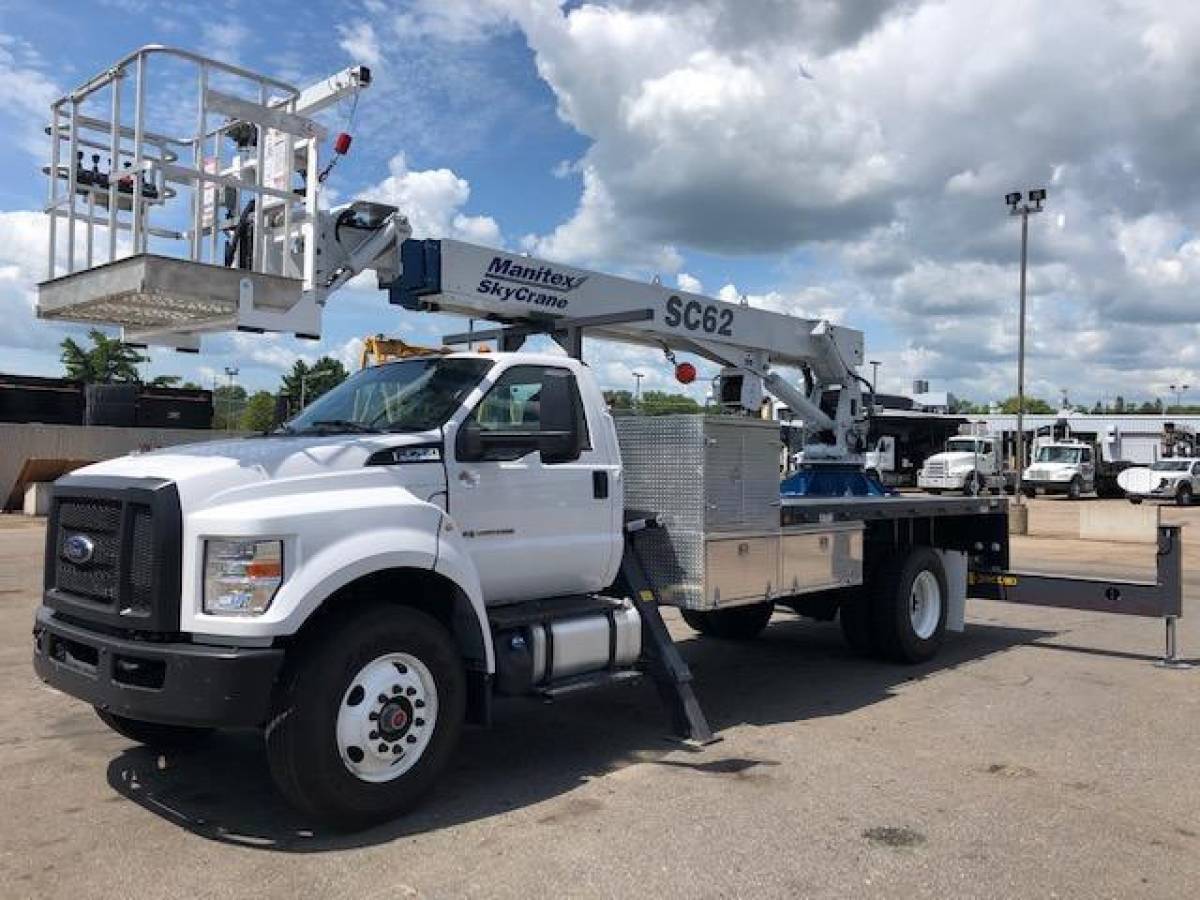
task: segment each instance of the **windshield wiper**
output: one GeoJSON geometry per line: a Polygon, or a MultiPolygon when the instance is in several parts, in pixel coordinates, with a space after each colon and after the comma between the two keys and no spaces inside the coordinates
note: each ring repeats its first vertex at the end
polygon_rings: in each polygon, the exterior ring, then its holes
{"type": "Polygon", "coordinates": [[[319,420],[313,422],[302,431],[307,432],[316,432],[333,433],[342,432],[365,433],[381,433],[379,429],[353,420],[337,419],[319,420]]]}

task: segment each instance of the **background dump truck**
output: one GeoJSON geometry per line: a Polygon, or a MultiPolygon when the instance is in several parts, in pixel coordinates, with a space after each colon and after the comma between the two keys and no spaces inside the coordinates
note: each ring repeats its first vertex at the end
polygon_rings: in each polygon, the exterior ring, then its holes
{"type": "MultiPolygon", "coordinates": [[[[43,603],[36,613],[34,667],[48,684],[94,706],[102,721],[130,739],[161,747],[195,743],[223,726],[260,729],[275,784],[301,811],[340,827],[360,827],[406,811],[444,773],[465,723],[488,724],[502,696],[554,697],[646,676],[659,688],[675,734],[703,743],[713,736],[659,608],[673,604],[702,636],[750,640],[782,605],[817,619],[837,618],[855,650],[903,663],[928,661],[963,623],[968,586],[1017,599],[1018,579],[1008,573],[1007,509],[1000,499],[881,496],[780,496],[780,428],[755,417],[770,392],[806,422],[804,466],[834,486],[860,483],[866,442],[861,332],[457,241],[413,239],[403,211],[367,200],[322,209],[318,150],[328,136],[314,115],[330,102],[366,88],[371,73],[357,66],[305,89],[182,51],[150,46],[134,53],[51,105],[50,278],[39,287],[40,316],[119,325],[127,341],[198,349],[205,334],[236,329],[319,335],[327,298],[361,271],[373,271],[394,305],[491,320],[493,327],[444,337],[446,346],[363,369],[269,434],[143,453],[88,466],[57,481],[48,522],[43,603]],[[583,335],[698,356],[716,364],[722,415],[613,420],[583,352],[583,335]],[[172,136],[184,87],[195,87],[196,131],[172,136]],[[82,176],[75,160],[97,145],[118,177],[82,176]],[[527,353],[521,346],[531,334],[549,335],[563,352],[527,353]],[[175,91],[148,90],[165,67],[175,91]],[[803,387],[782,377],[789,367],[803,373],[803,387]],[[495,352],[451,351],[494,342],[495,352]]],[[[1160,554],[1160,584],[1178,565],[1177,540],[1160,554]]],[[[1043,578],[1031,581],[1032,603],[1047,590],[1062,604],[1064,588],[1043,578]]],[[[1158,598],[1156,585],[1134,585],[1130,596],[1158,598]]],[[[696,369],[682,361],[675,371],[686,382],[696,369]]]]}

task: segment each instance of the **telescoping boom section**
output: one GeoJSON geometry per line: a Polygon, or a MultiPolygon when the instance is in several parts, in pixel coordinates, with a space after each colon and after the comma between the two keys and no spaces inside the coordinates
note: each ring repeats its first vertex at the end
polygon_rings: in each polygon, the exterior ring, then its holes
{"type": "Polygon", "coordinates": [[[431,310],[516,324],[500,332],[473,333],[475,338],[498,337],[503,348],[507,335],[519,339],[531,331],[550,331],[569,338],[586,330],[590,336],[696,354],[749,377],[732,383],[740,393],[741,406],[754,410],[765,388],[823,435],[830,458],[844,458],[862,450],[862,403],[857,368],[863,361],[863,334],[857,330],[674,289],[657,282],[642,282],[452,240],[406,240],[401,247],[401,275],[390,287],[390,301],[411,310],[431,310]],[[807,381],[804,391],[790,384],[774,367],[801,368],[807,381]]]}

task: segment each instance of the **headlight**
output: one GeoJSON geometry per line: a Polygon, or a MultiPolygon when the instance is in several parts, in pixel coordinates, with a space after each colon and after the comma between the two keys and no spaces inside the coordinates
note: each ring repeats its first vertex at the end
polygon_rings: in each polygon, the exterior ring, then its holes
{"type": "Polygon", "coordinates": [[[282,541],[228,540],[207,540],[205,544],[205,567],[203,609],[207,614],[245,616],[261,615],[267,610],[282,581],[282,541]]]}

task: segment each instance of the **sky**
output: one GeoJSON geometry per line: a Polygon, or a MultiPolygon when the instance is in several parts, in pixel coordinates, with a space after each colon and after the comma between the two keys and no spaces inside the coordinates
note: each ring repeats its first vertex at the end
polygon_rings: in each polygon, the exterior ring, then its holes
{"type": "MultiPolygon", "coordinates": [[[[365,0],[313,3],[278,0],[224,0],[189,6],[155,0],[0,2],[0,203],[0,371],[59,375],[58,342],[83,329],[35,319],[36,283],[46,276],[45,126],[49,103],[140,44],[163,43],[222,58],[302,86],[355,62],[370,65],[376,77],[354,113],[352,151],[328,180],[330,203],[366,196],[395,204],[408,215],[418,236],[459,238],[693,290],[862,329],[884,391],[906,392],[915,378],[977,402],[1015,394],[1019,225],[1002,201],[1008,191],[1047,188],[1046,211],[1030,218],[1028,393],[1056,400],[1064,389],[1075,403],[1168,397],[1171,385],[1200,385],[1200,238],[1194,228],[1200,206],[1200,5],[1169,0],[953,0],[621,0],[587,3],[546,0],[365,0]]],[[[381,332],[424,343],[463,329],[462,321],[398,310],[362,281],[330,298],[319,344],[276,335],[226,335],[208,339],[200,356],[155,348],[146,375],[173,374],[208,384],[229,365],[248,388],[274,389],[294,360],[329,353],[356,367],[361,336],[381,332]]],[[[593,342],[585,354],[606,387],[633,388],[632,370],[645,373],[643,389],[675,389],[671,368],[659,353],[593,342]]],[[[344,106],[328,115],[335,131],[349,120],[344,106]]]]}

